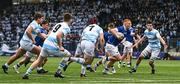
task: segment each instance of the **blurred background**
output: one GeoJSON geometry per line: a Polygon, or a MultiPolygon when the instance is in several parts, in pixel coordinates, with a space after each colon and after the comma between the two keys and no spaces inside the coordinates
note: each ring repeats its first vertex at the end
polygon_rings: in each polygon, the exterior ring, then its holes
{"type": "MultiPolygon", "coordinates": [[[[0,7],[0,37],[1,55],[4,55],[3,50],[7,49],[8,50],[14,50],[19,47],[19,41],[29,23],[33,20],[33,16],[35,12],[40,12],[44,14],[46,19],[50,22],[50,29],[57,23],[63,21],[62,17],[63,13],[70,12],[73,16],[73,22],[71,26],[72,33],[74,37],[73,39],[67,38],[64,39],[64,44],[65,48],[66,48],[72,52],[74,52],[82,31],[90,22],[97,22],[104,30],[109,22],[114,22],[118,26],[122,25],[122,19],[128,18],[132,20],[133,26],[141,36],[146,28],[145,27],[145,23],[147,19],[152,19],[156,29],[157,29],[164,38],[169,46],[168,53],[173,56],[180,56],[180,32],[180,1],[178,0],[1,0],[0,7]]],[[[147,42],[143,42],[143,44],[137,49],[135,49],[135,53],[142,51],[147,44],[147,42]]],[[[120,50],[122,49],[122,46],[119,46],[120,50]]]]}

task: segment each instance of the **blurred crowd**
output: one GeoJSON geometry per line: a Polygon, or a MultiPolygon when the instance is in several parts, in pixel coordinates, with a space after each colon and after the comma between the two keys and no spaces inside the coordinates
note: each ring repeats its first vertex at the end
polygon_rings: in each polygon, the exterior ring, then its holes
{"type": "Polygon", "coordinates": [[[133,27],[137,28],[140,34],[145,30],[145,24],[146,20],[150,19],[153,20],[156,29],[158,29],[163,36],[168,39],[174,38],[178,38],[180,35],[176,32],[180,32],[180,20],[179,22],[180,14],[180,2],[177,0],[64,0],[64,1],[33,4],[23,4],[15,5],[12,7],[8,8],[5,10],[0,18],[0,42],[2,43],[13,44],[18,44],[17,43],[21,37],[29,23],[33,20],[33,16],[35,12],[42,12],[50,23],[50,28],[57,23],[61,21],[62,21],[62,17],[63,13],[68,12],[72,13],[73,17],[73,22],[71,26],[73,34],[77,35],[77,36],[81,34],[83,28],[91,22],[93,21],[98,23],[102,28],[105,28],[108,23],[112,22],[116,23],[117,26],[122,25],[122,21],[124,18],[128,18],[132,20],[133,26],[133,27]]]}

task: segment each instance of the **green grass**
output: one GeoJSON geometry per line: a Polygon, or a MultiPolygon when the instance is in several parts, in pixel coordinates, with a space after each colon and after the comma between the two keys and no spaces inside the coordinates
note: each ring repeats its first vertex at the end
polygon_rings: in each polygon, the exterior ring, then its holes
{"type": "MultiPolygon", "coordinates": [[[[81,68],[79,64],[75,63],[71,64],[68,68],[66,72],[64,72],[64,75],[67,77],[63,79],[58,78],[54,78],[53,75],[57,68],[60,60],[60,58],[50,57],[47,63],[44,68],[47,70],[49,70],[49,73],[42,75],[40,75],[36,74],[36,70],[33,71],[32,75],[30,75],[30,79],[28,80],[22,80],[22,76],[28,67],[26,67],[22,66],[20,69],[21,74],[16,74],[12,67],[15,64],[12,64],[9,68],[9,74],[4,74],[1,68],[0,73],[0,83],[84,83],[111,83],[147,83],[145,84],[154,83],[180,83],[180,61],[170,61],[158,60],[155,62],[156,66],[156,74],[154,75],[150,74],[150,68],[148,64],[148,60],[143,60],[139,67],[137,72],[132,74],[129,74],[128,72],[128,68],[124,67],[120,68],[120,70],[117,66],[117,62],[115,66],[117,72],[116,74],[108,75],[103,75],[102,72],[103,69],[102,66],[99,67],[97,71],[98,72],[92,73],[87,71],[87,76],[89,77],[84,78],[80,78],[80,70],[81,68]]],[[[4,64],[6,62],[9,57],[4,57],[0,56],[0,65],[4,64]]],[[[96,58],[93,63],[94,64],[97,60],[96,58]]],[[[135,60],[133,60],[133,65],[135,62],[135,60]]]]}

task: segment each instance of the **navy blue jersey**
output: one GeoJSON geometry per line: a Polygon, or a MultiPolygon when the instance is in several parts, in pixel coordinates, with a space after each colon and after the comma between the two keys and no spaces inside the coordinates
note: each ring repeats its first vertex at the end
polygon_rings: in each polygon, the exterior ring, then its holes
{"type": "Polygon", "coordinates": [[[108,32],[104,32],[104,36],[105,44],[108,40],[110,35],[111,36],[112,35],[108,32]]]}
{"type": "Polygon", "coordinates": [[[125,26],[121,26],[117,28],[119,30],[117,31],[123,33],[125,38],[126,38],[126,41],[128,41],[132,43],[133,43],[134,39],[133,41],[133,35],[131,34],[135,33],[135,29],[133,28],[132,27],[127,30],[123,27],[125,26]]]}
{"type": "MultiPolygon", "coordinates": [[[[44,42],[44,40],[40,37],[38,36],[37,35],[35,39],[36,43],[35,45],[39,46],[43,47],[42,46],[44,42]]],[[[41,33],[47,34],[47,32],[44,28],[40,28],[39,31],[41,33]]]]}

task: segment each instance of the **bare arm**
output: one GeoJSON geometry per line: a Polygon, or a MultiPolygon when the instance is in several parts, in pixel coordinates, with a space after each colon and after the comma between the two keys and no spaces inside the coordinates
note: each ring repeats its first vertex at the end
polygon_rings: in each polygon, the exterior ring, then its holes
{"type": "Polygon", "coordinates": [[[145,37],[144,35],[140,40],[137,40],[139,41],[135,43],[132,47],[133,47],[137,46],[140,42],[144,41],[145,37]]]}
{"type": "Polygon", "coordinates": [[[95,45],[95,49],[98,51],[99,51],[99,47],[98,49],[99,45],[98,47],[99,43],[99,38],[95,45]]]}
{"type": "Polygon", "coordinates": [[[39,35],[44,41],[47,37],[47,35],[43,33],[38,33],[38,37],[39,35]]]}
{"type": "Polygon", "coordinates": [[[58,32],[58,34],[56,36],[58,45],[60,50],[63,51],[64,51],[64,48],[62,46],[62,39],[61,41],[63,34],[62,32],[58,32]]]}
{"type": "Polygon", "coordinates": [[[114,28],[109,30],[111,34],[115,36],[116,38],[121,39],[121,37],[119,37],[117,33],[118,33],[118,32],[117,28],[114,28]]]}
{"type": "Polygon", "coordinates": [[[156,35],[157,37],[163,45],[165,50],[166,48],[167,50],[167,46],[168,47],[166,43],[163,39],[159,34],[156,35]]]}
{"type": "Polygon", "coordinates": [[[99,44],[100,42],[101,51],[103,51],[104,45],[105,43],[104,38],[104,34],[102,32],[100,35],[99,44]]]}
{"type": "Polygon", "coordinates": [[[35,44],[35,40],[33,39],[32,34],[33,28],[30,26],[29,25],[26,31],[27,36],[32,40],[33,44],[35,44]]]}

